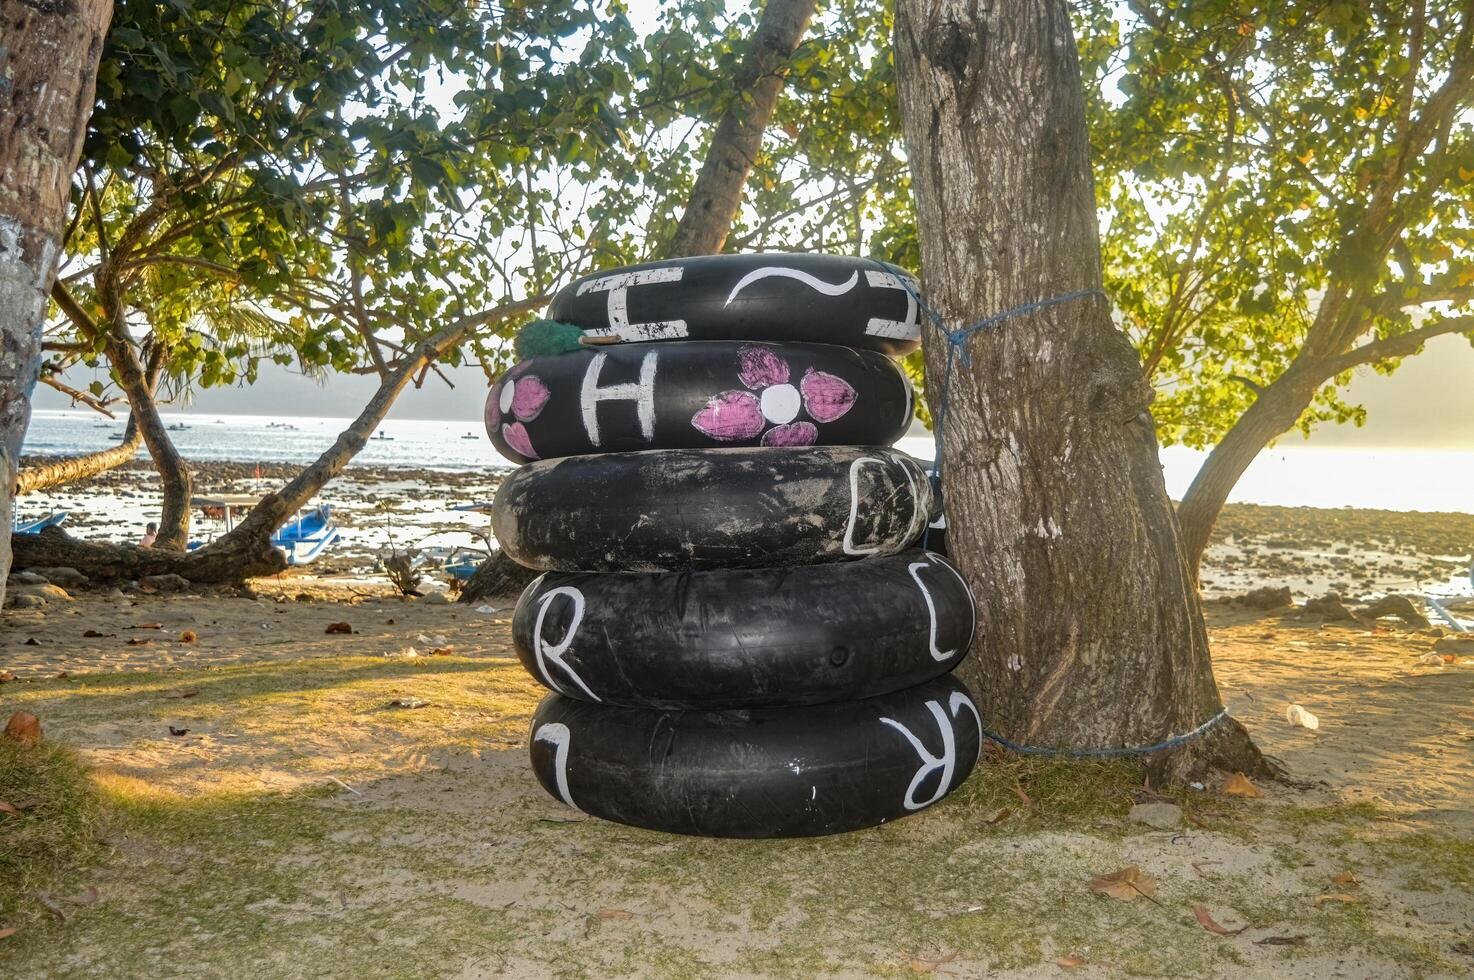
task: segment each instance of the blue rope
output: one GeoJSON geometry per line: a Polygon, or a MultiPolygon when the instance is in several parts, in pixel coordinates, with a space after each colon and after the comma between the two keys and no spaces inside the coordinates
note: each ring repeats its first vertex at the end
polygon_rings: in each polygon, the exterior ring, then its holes
{"type": "MultiPolygon", "coordinates": [[[[930,480],[939,490],[944,444],[944,428],[947,412],[951,374],[954,363],[959,360],[965,368],[972,365],[966,342],[975,335],[995,328],[1010,319],[1055,306],[1095,297],[1105,298],[1106,294],[1098,287],[1087,288],[1024,304],[983,318],[954,330],[949,330],[940,314],[928,304],[906,278],[900,278],[900,282],[947,342],[947,353],[933,425],[935,448],[930,480]]],[[[1105,758],[1146,755],[1177,747],[1203,734],[1228,716],[1227,707],[1190,731],[1149,746],[1137,747],[1066,749],[1023,746],[980,726],[983,737],[1017,754],[1079,758],[1105,758]]],[[[923,549],[928,548],[931,529],[929,524],[923,536],[923,549]]],[[[888,271],[884,265],[877,261],[878,266],[888,271]]]]}
{"type": "Polygon", "coordinates": [[[1075,758],[1109,758],[1147,755],[1180,746],[1201,735],[1228,717],[1228,709],[1224,708],[1214,716],[1190,731],[1171,737],[1153,745],[1138,747],[1069,749],[1031,747],[1017,744],[998,734],[987,729],[982,729],[983,737],[1015,753],[1023,755],[1049,756],[1075,758]]]}

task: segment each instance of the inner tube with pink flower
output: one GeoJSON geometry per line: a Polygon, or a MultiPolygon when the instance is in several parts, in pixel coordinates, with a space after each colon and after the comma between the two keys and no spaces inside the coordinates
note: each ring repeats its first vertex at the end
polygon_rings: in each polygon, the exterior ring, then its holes
{"type": "Polygon", "coordinates": [[[715,447],[846,445],[887,445],[902,435],[912,420],[912,390],[903,372],[883,354],[823,344],[712,342],[625,345],[533,358],[514,366],[493,386],[486,407],[487,430],[498,451],[514,462],[606,452],[715,447]]]}
{"type": "Polygon", "coordinates": [[[723,567],[767,567],[851,560],[898,553],[918,540],[932,515],[932,490],[926,473],[914,458],[888,447],[816,447],[657,450],[598,454],[539,461],[517,468],[500,484],[492,509],[492,529],[504,552],[520,564],[537,570],[650,572],[723,567]]]}
{"type": "Polygon", "coordinates": [[[875,259],[832,255],[768,252],[680,258],[600,271],[569,283],[553,297],[548,316],[614,342],[733,340],[823,343],[876,351],[898,358],[921,345],[916,280],[901,268],[875,259]]]}

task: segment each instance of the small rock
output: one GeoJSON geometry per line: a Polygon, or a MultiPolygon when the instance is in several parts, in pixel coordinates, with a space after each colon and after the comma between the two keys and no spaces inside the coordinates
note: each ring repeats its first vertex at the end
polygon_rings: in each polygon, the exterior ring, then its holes
{"type": "MultiPolygon", "coordinates": [[[[7,594],[15,597],[11,602],[18,605],[21,598],[26,597],[39,597],[43,603],[72,601],[72,597],[61,587],[51,584],[19,586],[9,590],[7,594]]],[[[37,608],[34,606],[26,606],[20,608],[37,608]]]]}
{"type": "Polygon", "coordinates": [[[90,584],[90,579],[76,568],[68,566],[42,567],[29,569],[34,573],[40,575],[49,583],[66,589],[81,588],[90,584]]]}
{"type": "Polygon", "coordinates": [[[1289,586],[1274,587],[1270,586],[1265,586],[1236,597],[1231,601],[1235,603],[1249,608],[1267,610],[1286,608],[1293,605],[1293,600],[1289,586]]]}
{"type": "Polygon", "coordinates": [[[1303,612],[1308,615],[1318,616],[1328,621],[1341,621],[1358,622],[1357,616],[1343,604],[1340,596],[1334,593],[1329,593],[1322,598],[1308,600],[1303,607],[1303,612]]]}
{"type": "Polygon", "coordinates": [[[46,578],[32,571],[12,572],[7,578],[7,586],[12,587],[24,585],[40,585],[49,584],[46,578]]]}
{"type": "Polygon", "coordinates": [[[12,607],[18,609],[39,609],[44,607],[48,604],[45,599],[38,595],[26,594],[12,594],[7,603],[12,607]]]}
{"type": "Polygon", "coordinates": [[[1430,621],[1420,613],[1409,599],[1402,595],[1389,595],[1359,610],[1359,615],[1372,620],[1387,617],[1394,617],[1400,619],[1409,626],[1419,629],[1428,629],[1431,625],[1430,621]]]}
{"type": "Polygon", "coordinates": [[[1463,633],[1444,636],[1436,640],[1432,649],[1439,654],[1451,654],[1457,656],[1474,656],[1474,634],[1463,633]]]}
{"type": "Polygon", "coordinates": [[[450,600],[445,593],[437,591],[433,591],[426,594],[421,600],[424,604],[431,605],[450,605],[450,600]]]}
{"type": "Polygon", "coordinates": [[[186,590],[190,587],[190,581],[174,573],[157,574],[140,578],[139,583],[141,587],[147,589],[151,588],[160,592],[178,592],[186,590]]]}
{"type": "Polygon", "coordinates": [[[1181,827],[1183,817],[1181,807],[1170,803],[1153,802],[1135,804],[1128,813],[1128,821],[1146,825],[1155,829],[1170,830],[1181,827]]]}

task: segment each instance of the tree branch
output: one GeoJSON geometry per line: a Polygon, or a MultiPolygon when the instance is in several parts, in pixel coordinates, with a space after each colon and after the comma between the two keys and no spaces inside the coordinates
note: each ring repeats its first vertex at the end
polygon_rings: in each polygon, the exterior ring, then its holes
{"type": "Polygon", "coordinates": [[[1416,354],[1428,340],[1441,336],[1461,333],[1474,335],[1474,315],[1446,319],[1412,331],[1368,342],[1340,354],[1317,361],[1315,367],[1328,380],[1352,368],[1416,354]]]}

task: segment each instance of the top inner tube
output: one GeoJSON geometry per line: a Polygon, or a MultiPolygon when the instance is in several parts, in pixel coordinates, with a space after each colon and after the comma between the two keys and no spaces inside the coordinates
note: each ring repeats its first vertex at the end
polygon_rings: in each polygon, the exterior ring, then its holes
{"type": "Polygon", "coordinates": [[[492,387],[486,406],[487,433],[500,453],[515,462],[603,452],[730,446],[889,445],[903,434],[913,418],[912,391],[904,373],[884,355],[832,345],[694,342],[629,345],[533,358],[514,366],[492,387]]]}
{"type": "Polygon", "coordinates": [[[571,282],[555,295],[549,309],[550,318],[579,326],[595,336],[616,338],[622,342],[698,340],[802,341],[835,344],[901,357],[921,345],[916,280],[899,267],[868,258],[813,254],[769,252],[680,258],[602,271],[571,282]]]}

